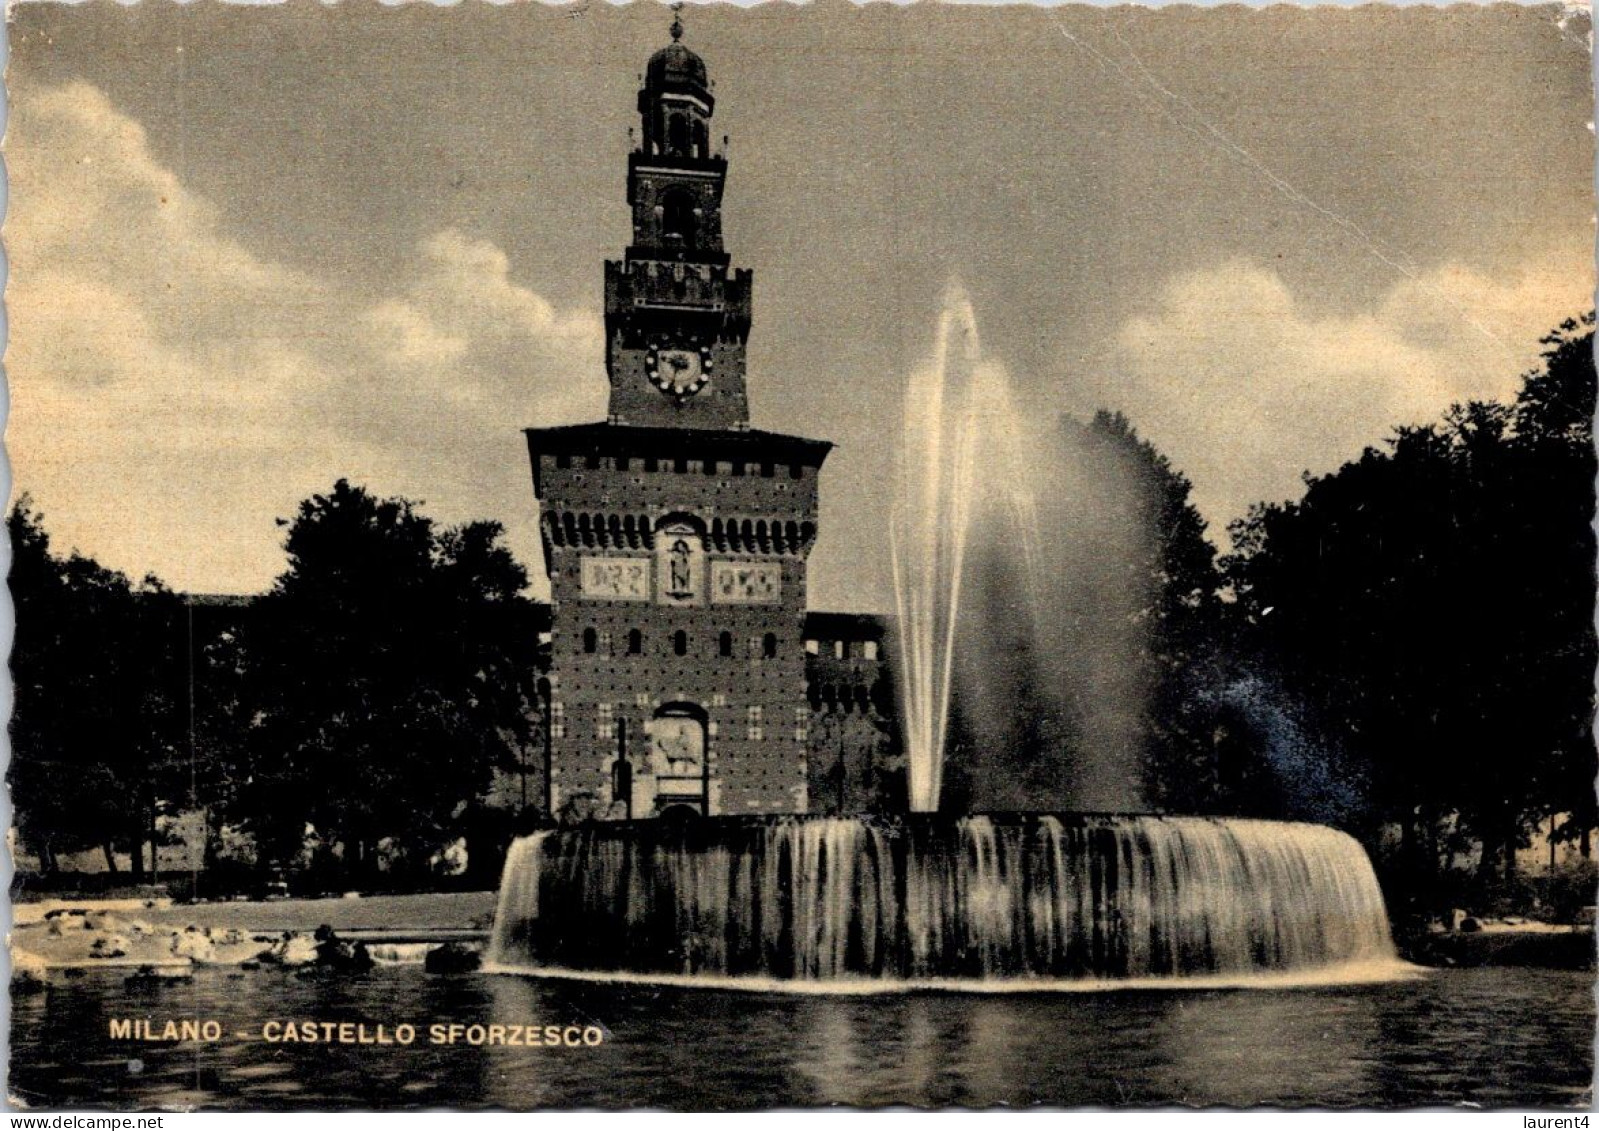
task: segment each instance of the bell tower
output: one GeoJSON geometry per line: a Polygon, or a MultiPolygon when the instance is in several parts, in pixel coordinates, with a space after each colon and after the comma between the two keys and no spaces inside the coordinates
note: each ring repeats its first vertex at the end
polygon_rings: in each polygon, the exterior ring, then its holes
{"type": "Polygon", "coordinates": [[[729,267],[720,214],[728,163],[709,141],[714,99],[704,61],[682,44],[682,23],[674,19],[671,42],[651,57],[637,102],[641,123],[627,166],[633,234],[622,259],[605,263],[605,319],[610,400],[607,421],[526,430],[551,596],[549,668],[546,684],[546,811],[561,821],[806,812],[810,807],[805,636],[807,560],[817,536],[820,474],[830,443],[749,427],[744,353],[751,325],[751,272],[729,267]]]}
{"type": "Polygon", "coordinates": [[[745,353],[750,324],[751,271],[731,268],[723,243],[721,207],[727,171],[726,154],[709,139],[715,101],[704,61],[682,43],[683,25],[676,17],[671,28],[672,42],[650,58],[637,102],[641,122],[628,166],[627,199],[632,211],[632,239],[621,261],[608,261],[605,267],[607,363],[610,385],[609,418],[615,424],[701,428],[746,428],[749,420],[745,378],[745,353]]]}

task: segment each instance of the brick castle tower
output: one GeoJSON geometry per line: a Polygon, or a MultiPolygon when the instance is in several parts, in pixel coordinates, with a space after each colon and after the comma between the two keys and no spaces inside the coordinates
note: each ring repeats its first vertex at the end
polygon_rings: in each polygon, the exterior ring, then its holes
{"type": "Polygon", "coordinates": [[[609,409],[607,422],[527,430],[552,606],[547,702],[550,811],[568,817],[645,818],[668,814],[758,814],[807,811],[806,562],[816,535],[819,473],[830,443],[750,429],[745,370],[753,272],[732,267],[722,239],[721,206],[728,162],[709,142],[714,100],[704,61],[681,43],[682,23],[673,20],[672,43],[652,56],[637,102],[643,130],[627,166],[633,237],[623,259],[604,265],[609,409]]]}

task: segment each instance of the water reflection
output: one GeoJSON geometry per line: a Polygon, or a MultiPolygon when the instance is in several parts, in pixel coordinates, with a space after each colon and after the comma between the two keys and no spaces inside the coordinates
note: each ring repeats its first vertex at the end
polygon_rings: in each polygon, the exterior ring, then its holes
{"type": "Polygon", "coordinates": [[[1171,1068],[1171,1088],[1187,1103],[1238,1105],[1257,1101],[1261,1079],[1271,1080],[1277,1101],[1289,1105],[1326,1103],[1353,1105],[1381,1102],[1370,1081],[1371,1051],[1379,1038],[1377,996],[1364,988],[1338,992],[1209,994],[1173,999],[1158,1032],[1163,1059],[1171,1068]]]}
{"type": "Polygon", "coordinates": [[[35,1106],[306,1108],[431,1106],[749,1108],[782,1106],[1230,1104],[1401,1106],[1471,1103],[1505,1106],[1581,1105],[1590,1093],[1594,1015],[1591,976],[1553,971],[1439,971],[1420,981],[1323,989],[983,996],[937,993],[842,998],[733,993],[501,977],[433,978],[414,968],[391,968],[350,981],[199,970],[192,983],[132,992],[110,973],[55,981],[46,993],[15,998],[11,1092],[35,1106]],[[291,1018],[417,1023],[422,1032],[410,1048],[270,1043],[258,1039],[262,1021],[291,1018]],[[608,1036],[598,1048],[498,1047],[429,1043],[427,1024],[601,1025],[608,1036]],[[110,1017],[219,1017],[231,1036],[215,1045],[180,1046],[112,1041],[106,1025],[110,1017]]]}

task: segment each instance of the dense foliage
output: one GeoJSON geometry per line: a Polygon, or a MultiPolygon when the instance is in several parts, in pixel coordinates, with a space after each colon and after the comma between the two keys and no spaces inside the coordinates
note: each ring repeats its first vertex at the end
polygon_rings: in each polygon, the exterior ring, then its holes
{"type": "Polygon", "coordinates": [[[305,500],[286,531],[287,569],[244,621],[231,662],[239,673],[235,711],[238,743],[229,818],[254,835],[261,856],[284,865],[293,862],[308,831],[323,850],[337,851],[347,874],[371,877],[380,853],[416,868],[459,831],[457,820],[490,783],[494,768],[514,762],[532,727],[535,636],[523,591],[527,575],[500,543],[501,527],[484,521],[441,531],[408,500],[377,498],[341,480],[330,493],[305,500]]]}
{"type": "Polygon", "coordinates": [[[1533,825],[1558,815],[1557,835],[1586,841],[1595,824],[1593,716],[1595,553],[1593,533],[1595,464],[1592,441],[1595,382],[1592,317],[1547,337],[1544,368],[1528,375],[1514,404],[1470,403],[1453,408],[1440,423],[1399,429],[1388,442],[1329,475],[1307,478],[1304,497],[1295,503],[1258,507],[1232,528],[1237,552],[1225,563],[1243,633],[1257,669],[1302,720],[1324,764],[1361,792],[1349,824],[1397,823],[1402,830],[1409,867],[1426,871],[1453,851],[1440,837],[1463,833],[1481,844],[1480,877],[1513,876],[1515,855],[1533,825]]]}
{"type": "Polygon", "coordinates": [[[134,879],[142,879],[155,857],[157,816],[188,799],[186,763],[180,757],[185,728],[185,671],[183,603],[152,577],[138,584],[74,552],[63,557],[53,551],[41,517],[24,495],[6,519],[12,547],[11,589],[17,623],[11,659],[14,698],[10,730],[13,755],[8,776],[18,832],[52,871],[59,855],[91,848],[102,850],[108,870],[117,871],[117,851],[129,852],[134,879]]]}

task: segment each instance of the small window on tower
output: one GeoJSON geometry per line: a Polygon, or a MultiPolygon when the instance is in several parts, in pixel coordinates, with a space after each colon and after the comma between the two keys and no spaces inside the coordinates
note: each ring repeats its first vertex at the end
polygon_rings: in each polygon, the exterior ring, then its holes
{"type": "Polygon", "coordinates": [[[687,633],[683,630],[677,630],[673,636],[673,649],[675,654],[679,656],[686,655],[687,649],[687,633]]]}
{"type": "Polygon", "coordinates": [[[873,661],[878,660],[879,650],[879,644],[875,641],[867,641],[862,644],[863,655],[866,660],[873,661]]]}
{"type": "Polygon", "coordinates": [[[731,657],[733,654],[733,638],[731,633],[727,631],[722,631],[719,637],[718,650],[720,657],[731,657]]]}
{"type": "Polygon", "coordinates": [[[629,631],[627,641],[627,650],[629,654],[640,654],[642,651],[642,634],[640,630],[635,628],[629,631]]]}
{"type": "Polygon", "coordinates": [[[750,706],[747,710],[747,739],[752,740],[763,740],[762,706],[750,706]]]}
{"type": "Polygon", "coordinates": [[[598,634],[596,629],[590,627],[583,630],[583,651],[590,654],[596,653],[598,645],[598,634]]]}
{"type": "Polygon", "coordinates": [[[777,653],[777,639],[775,634],[767,633],[762,637],[762,654],[764,659],[772,659],[776,657],[777,653]]]}

